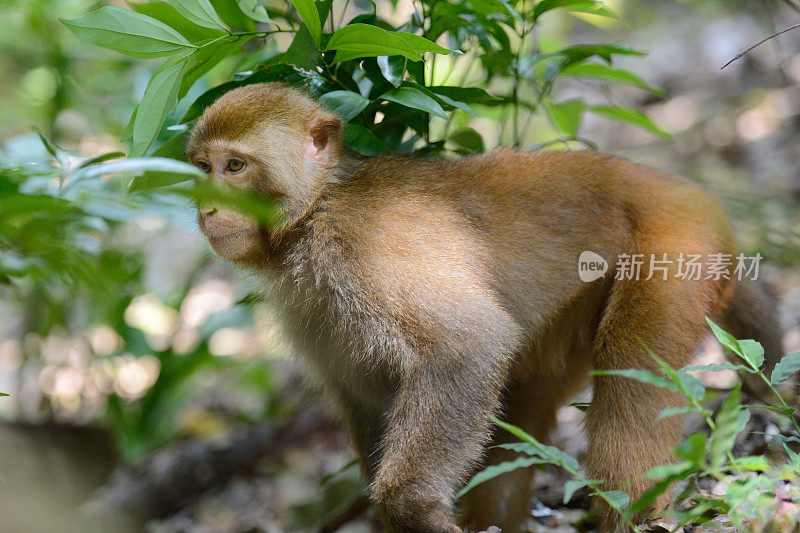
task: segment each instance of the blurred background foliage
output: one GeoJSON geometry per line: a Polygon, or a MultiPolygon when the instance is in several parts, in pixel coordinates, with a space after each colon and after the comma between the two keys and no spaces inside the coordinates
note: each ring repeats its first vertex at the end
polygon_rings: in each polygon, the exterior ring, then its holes
{"type": "MultiPolygon", "coordinates": [[[[280,79],[303,85],[349,121],[348,145],[363,153],[418,150],[447,157],[492,149],[500,144],[550,149],[595,148],[686,175],[715,191],[726,202],[745,251],[765,256],[765,274],[780,292],[789,348],[800,344],[800,147],[800,31],[765,44],[723,70],[718,68],[746,46],[800,18],[800,10],[784,0],[612,0],[597,2],[471,0],[290,2],[211,0],[225,28],[193,23],[164,2],[101,2],[82,0],[7,0],[0,5],[0,271],[0,390],[11,395],[0,399],[6,454],[55,454],[43,441],[66,442],[65,428],[87,428],[90,442],[113,441],[96,479],[80,473],[92,454],[69,458],[71,466],[0,460],[0,473],[9,480],[0,502],[0,514],[18,528],[47,491],[75,493],[71,504],[82,503],[121,459],[138,465],[164,446],[193,440],[215,442],[305,408],[313,401],[284,361],[290,354],[256,285],[213,259],[196,228],[191,200],[164,184],[177,180],[155,172],[134,179],[140,190],[128,193],[129,175],[108,166],[124,154],[181,158],[182,141],[200,111],[224,90],[242,83],[280,79]],[[88,41],[100,38],[76,28],[75,20],[106,6],[133,10],[173,24],[191,45],[149,59],[129,57],[79,39],[60,20],[70,20],[74,32],[88,41]],[[432,42],[408,41],[403,56],[353,52],[330,36],[351,23],[426,36],[432,42]],[[181,61],[192,52],[173,91],[147,90],[164,59],[181,61]],[[30,486],[30,470],[45,469],[36,499],[13,487],[30,486]],[[43,450],[30,446],[32,428],[51,428],[51,433],[35,434],[43,450]],[[309,5],[318,11],[318,29],[312,21],[309,5]],[[64,483],[46,483],[54,475],[64,483]]],[[[264,477],[215,496],[198,510],[161,512],[163,531],[203,525],[244,523],[224,514],[267,492],[273,503],[244,516],[282,528],[308,529],[328,522],[356,499],[360,485],[348,468],[320,487],[319,478],[348,464],[350,457],[339,438],[324,431],[264,467],[264,477]]]]}

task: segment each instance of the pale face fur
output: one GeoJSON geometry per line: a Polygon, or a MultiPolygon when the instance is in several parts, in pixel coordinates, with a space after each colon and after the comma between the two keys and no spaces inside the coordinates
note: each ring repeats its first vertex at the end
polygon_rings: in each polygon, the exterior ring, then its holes
{"type": "MultiPolygon", "coordinates": [[[[200,145],[191,155],[191,163],[209,174],[214,183],[252,190],[252,184],[257,182],[263,165],[260,159],[243,143],[217,139],[200,145]]],[[[251,218],[219,205],[207,204],[198,207],[198,225],[217,254],[226,259],[235,260],[254,252],[259,244],[260,229],[256,221],[251,218]]]]}
{"type": "Polygon", "coordinates": [[[217,254],[226,259],[245,262],[257,255],[268,253],[269,241],[280,235],[306,213],[318,195],[323,183],[326,170],[337,164],[339,146],[337,137],[340,119],[322,111],[317,107],[304,111],[307,119],[290,125],[282,115],[254,118],[251,128],[228,135],[210,135],[205,133],[206,128],[225,127],[228,100],[236,100],[237,90],[222,97],[203,114],[189,145],[188,156],[191,163],[207,173],[214,184],[244,190],[276,202],[284,215],[282,222],[270,228],[260,227],[254,219],[219,205],[207,204],[198,208],[198,225],[217,254]]]}

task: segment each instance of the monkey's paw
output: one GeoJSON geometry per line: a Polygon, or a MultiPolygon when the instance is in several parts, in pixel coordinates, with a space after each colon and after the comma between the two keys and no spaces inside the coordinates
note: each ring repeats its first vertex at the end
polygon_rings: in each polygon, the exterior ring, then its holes
{"type": "Polygon", "coordinates": [[[462,529],[455,524],[450,517],[449,511],[450,507],[440,500],[431,501],[416,497],[412,491],[389,493],[373,489],[373,501],[382,519],[388,526],[387,531],[412,531],[416,533],[463,533],[462,529]]]}

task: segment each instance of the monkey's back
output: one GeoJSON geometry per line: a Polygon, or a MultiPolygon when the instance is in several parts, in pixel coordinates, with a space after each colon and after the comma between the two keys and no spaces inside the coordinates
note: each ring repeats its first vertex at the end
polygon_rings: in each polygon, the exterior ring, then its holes
{"type": "Polygon", "coordinates": [[[371,249],[381,249],[382,236],[397,233],[420,245],[427,243],[431,253],[416,255],[434,263],[455,247],[462,260],[475,262],[492,273],[491,283],[503,292],[538,303],[545,299],[562,301],[581,286],[576,263],[582,251],[593,251],[614,265],[619,254],[640,252],[689,253],[710,248],[733,253],[734,244],[727,218],[713,197],[685,179],[604,154],[592,152],[519,152],[500,148],[487,154],[455,160],[424,159],[416,157],[381,157],[370,160],[364,168],[334,193],[339,200],[336,218],[359,220],[359,238],[374,232],[371,249]],[[447,243],[437,243],[433,235],[451,235],[447,243]]]}
{"type": "MultiPolygon", "coordinates": [[[[619,254],[721,252],[733,253],[733,241],[725,215],[712,197],[685,179],[606,155],[589,152],[518,152],[502,149],[483,155],[450,161],[397,156],[375,157],[347,181],[332,186],[319,216],[358,266],[360,279],[387,304],[408,307],[418,301],[421,313],[443,313],[456,302],[463,303],[463,286],[473,286],[472,299],[495,298],[514,314],[516,320],[526,328],[541,328],[566,305],[602,288],[585,284],[579,278],[578,259],[583,251],[591,251],[606,259],[611,277],[619,254]]],[[[407,309],[397,309],[398,315],[408,316],[407,309]]]]}

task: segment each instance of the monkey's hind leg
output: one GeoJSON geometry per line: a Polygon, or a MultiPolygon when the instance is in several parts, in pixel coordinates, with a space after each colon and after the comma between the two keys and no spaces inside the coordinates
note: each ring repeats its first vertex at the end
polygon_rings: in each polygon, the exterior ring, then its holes
{"type": "MultiPolygon", "coordinates": [[[[660,278],[614,281],[606,310],[595,338],[594,363],[596,369],[616,369],[641,368],[660,374],[657,364],[647,351],[646,346],[675,369],[689,364],[694,350],[708,330],[704,317],[713,313],[724,299],[729,286],[726,281],[688,280],[672,278],[665,280],[660,278]]],[[[678,416],[659,418],[660,412],[666,408],[681,405],[683,398],[677,393],[624,377],[614,376],[597,376],[594,380],[593,402],[587,412],[586,430],[589,441],[587,453],[587,473],[590,478],[606,480],[603,489],[625,491],[633,503],[651,484],[643,476],[651,467],[674,461],[672,449],[681,437],[682,419],[678,416]]],[[[602,531],[619,531],[624,526],[621,517],[596,497],[593,504],[600,514],[602,531]]],[[[670,497],[665,493],[649,512],[662,510],[670,497]]],[[[633,517],[634,524],[643,519],[645,515],[633,517]]]]}
{"type": "MultiPolygon", "coordinates": [[[[476,486],[461,499],[462,517],[460,521],[467,532],[483,531],[492,526],[499,526],[504,533],[520,533],[531,516],[531,502],[534,467],[517,469],[476,486]]],[[[546,442],[555,425],[557,409],[585,382],[588,369],[584,364],[572,366],[568,372],[527,378],[523,381],[513,381],[506,395],[504,419],[528,432],[541,442],[546,442]]],[[[519,453],[497,448],[489,448],[480,469],[519,457],[519,453]]],[[[491,445],[518,441],[520,439],[497,427],[491,445]]]]}

